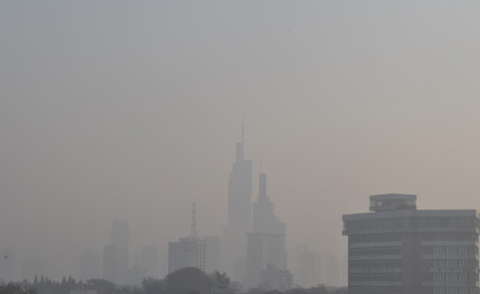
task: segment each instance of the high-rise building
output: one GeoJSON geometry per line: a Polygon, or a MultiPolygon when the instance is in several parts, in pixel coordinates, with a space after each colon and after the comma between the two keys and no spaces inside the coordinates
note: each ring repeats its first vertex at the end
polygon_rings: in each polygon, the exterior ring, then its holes
{"type": "Polygon", "coordinates": [[[205,241],[197,237],[196,228],[196,209],[195,204],[192,204],[192,217],[191,232],[190,237],[181,238],[176,242],[169,242],[168,272],[171,273],[182,268],[187,267],[195,267],[205,271],[205,241]]]}
{"type": "Polygon", "coordinates": [[[259,194],[257,200],[253,205],[253,231],[247,234],[247,275],[246,286],[250,288],[255,287],[262,283],[267,284],[270,289],[285,290],[286,285],[292,281],[282,281],[277,283],[278,279],[270,279],[270,277],[291,277],[290,273],[282,273],[287,271],[287,254],[285,246],[285,224],[278,219],[274,212],[274,204],[266,194],[266,174],[261,173],[259,183],[259,194]],[[262,277],[268,277],[269,281],[262,281],[262,277]],[[264,274],[263,272],[268,269],[264,274]]]}
{"type": "Polygon", "coordinates": [[[116,283],[122,279],[120,279],[120,275],[118,272],[118,249],[116,246],[112,245],[105,245],[103,249],[103,279],[116,283]]]}
{"type": "Polygon", "coordinates": [[[242,125],[242,138],[241,142],[236,144],[236,153],[235,160],[232,171],[230,172],[228,186],[228,199],[227,224],[224,229],[223,248],[223,259],[222,259],[224,270],[235,281],[243,281],[246,276],[246,257],[245,253],[247,245],[247,240],[246,233],[251,230],[251,209],[252,187],[252,161],[244,159],[244,129],[242,125]]]}
{"type": "Polygon", "coordinates": [[[296,262],[295,283],[304,288],[310,288],[316,286],[318,283],[318,279],[317,262],[318,256],[316,252],[310,252],[308,244],[301,244],[297,246],[296,255],[296,262]]]}
{"type": "Polygon", "coordinates": [[[111,235],[111,244],[104,247],[103,260],[103,278],[118,284],[122,285],[127,283],[127,276],[129,264],[129,231],[128,220],[115,220],[112,226],[111,235]]]}
{"type": "Polygon", "coordinates": [[[100,278],[100,257],[98,253],[93,249],[90,248],[85,250],[80,253],[80,278],[84,281],[91,279],[96,279],[100,278]]]}
{"type": "Polygon", "coordinates": [[[370,195],[370,213],[351,214],[343,216],[344,226],[343,234],[348,236],[348,281],[350,294],[475,294],[479,293],[478,237],[480,220],[475,210],[416,210],[416,195],[394,194],[370,195]]]}
{"type": "Polygon", "coordinates": [[[129,229],[128,220],[124,219],[122,220],[115,220],[112,226],[111,235],[111,245],[115,246],[119,249],[120,253],[126,257],[126,264],[128,268],[129,245],[129,229]]]}
{"type": "Polygon", "coordinates": [[[206,247],[205,252],[205,271],[208,273],[212,273],[216,271],[221,271],[221,238],[214,236],[207,236],[204,238],[206,247]]]}

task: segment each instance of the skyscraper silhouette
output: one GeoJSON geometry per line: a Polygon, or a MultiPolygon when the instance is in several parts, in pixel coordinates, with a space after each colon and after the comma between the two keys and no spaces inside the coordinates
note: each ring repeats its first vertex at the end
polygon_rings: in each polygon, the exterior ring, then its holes
{"type": "Polygon", "coordinates": [[[111,245],[104,246],[103,261],[103,278],[119,284],[125,284],[127,281],[127,275],[129,263],[128,261],[129,255],[129,231],[128,220],[115,220],[112,226],[111,235],[111,245]]]}
{"type": "Polygon", "coordinates": [[[247,278],[246,283],[247,287],[256,287],[261,283],[273,289],[281,290],[285,290],[289,288],[291,284],[291,275],[287,269],[287,255],[285,247],[285,223],[281,222],[276,216],[274,212],[274,204],[267,195],[266,190],[266,174],[261,173],[259,181],[259,194],[257,200],[253,205],[253,232],[247,233],[247,278]]]}
{"type": "Polygon", "coordinates": [[[252,161],[244,159],[244,128],[242,125],[242,137],[241,142],[236,144],[236,153],[235,160],[232,171],[230,172],[228,186],[228,201],[227,224],[224,230],[224,235],[223,260],[224,270],[230,275],[233,280],[240,281],[244,280],[246,276],[246,254],[247,240],[246,233],[251,230],[251,209],[252,187],[252,161]]]}

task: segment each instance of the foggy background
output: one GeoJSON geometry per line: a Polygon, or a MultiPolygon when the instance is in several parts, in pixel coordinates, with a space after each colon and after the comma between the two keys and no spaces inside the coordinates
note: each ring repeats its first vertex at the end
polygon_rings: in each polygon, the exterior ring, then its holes
{"type": "Polygon", "coordinates": [[[116,219],[128,219],[130,228],[130,251],[132,264],[144,244],[156,245],[166,255],[167,243],[190,234],[190,202],[196,201],[198,236],[221,235],[226,221],[228,175],[233,165],[235,142],[240,141],[241,119],[245,119],[245,158],[254,160],[254,200],[257,196],[258,172],[268,173],[268,194],[275,203],[277,216],[287,224],[287,244],[289,251],[289,268],[294,269],[295,246],[307,242],[312,250],[320,253],[324,264],[331,254],[341,259],[346,253],[347,238],[342,236],[341,214],[368,211],[368,195],[393,192],[418,194],[418,209],[478,208],[480,161],[479,117],[480,101],[480,1],[446,1],[434,1],[178,1],[0,1],[0,248],[13,248],[17,257],[17,278],[21,262],[36,259],[44,261],[48,277],[77,276],[80,251],[90,247],[100,252],[109,241],[112,222],[116,219]]]}

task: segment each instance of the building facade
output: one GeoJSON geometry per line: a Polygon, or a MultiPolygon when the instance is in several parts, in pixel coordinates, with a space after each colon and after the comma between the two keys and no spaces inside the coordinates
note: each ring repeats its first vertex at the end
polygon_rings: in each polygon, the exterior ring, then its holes
{"type": "Polygon", "coordinates": [[[192,217],[190,237],[180,238],[178,242],[169,242],[168,272],[171,273],[182,268],[189,267],[195,267],[205,272],[205,258],[206,248],[205,241],[202,239],[197,237],[196,218],[196,206],[194,202],[192,205],[192,217]]]}
{"type": "Polygon", "coordinates": [[[242,126],[242,138],[241,142],[236,144],[235,160],[232,171],[229,173],[228,192],[227,224],[224,228],[223,239],[223,255],[222,262],[223,266],[222,270],[226,272],[235,281],[243,282],[246,275],[246,254],[247,240],[246,233],[251,230],[251,224],[252,220],[251,213],[252,185],[252,161],[244,159],[244,132],[242,126]]]}
{"type": "Polygon", "coordinates": [[[249,288],[261,285],[271,289],[286,290],[291,286],[292,280],[290,272],[287,269],[287,254],[285,246],[285,223],[281,222],[276,216],[274,212],[274,204],[267,195],[266,190],[266,174],[261,173],[259,181],[259,194],[257,200],[253,205],[253,231],[247,234],[247,275],[246,286],[249,288]]]}
{"type": "Polygon", "coordinates": [[[129,265],[129,229],[128,220],[125,219],[121,220],[114,220],[111,231],[111,244],[104,246],[103,255],[103,278],[112,282],[122,285],[127,284],[127,276],[129,265]]]}
{"type": "Polygon", "coordinates": [[[475,210],[416,210],[416,195],[394,194],[370,195],[370,213],[343,215],[344,227],[343,235],[348,236],[348,282],[349,294],[479,294],[478,238],[479,230],[479,218],[475,210]]]}
{"type": "Polygon", "coordinates": [[[188,238],[180,238],[178,242],[169,242],[169,252],[168,269],[169,273],[171,273],[182,268],[189,267],[193,267],[201,269],[203,272],[205,269],[205,243],[202,239],[198,238],[186,237],[188,238]]]}

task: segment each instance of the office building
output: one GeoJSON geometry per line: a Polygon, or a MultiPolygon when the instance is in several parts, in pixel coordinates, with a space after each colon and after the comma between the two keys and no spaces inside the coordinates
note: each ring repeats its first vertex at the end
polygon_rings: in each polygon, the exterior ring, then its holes
{"type": "Polygon", "coordinates": [[[287,269],[287,255],[285,245],[285,223],[281,222],[276,216],[274,212],[274,203],[270,201],[270,197],[266,194],[266,174],[261,173],[259,183],[259,194],[257,200],[253,205],[253,231],[247,234],[247,277],[246,284],[247,288],[256,287],[261,284],[268,284],[270,289],[285,290],[291,283],[291,281],[281,281],[281,277],[289,278],[290,273],[286,273],[287,269]],[[263,276],[267,280],[261,280],[263,276]]]}
{"type": "Polygon", "coordinates": [[[111,235],[111,245],[104,246],[103,259],[103,278],[120,285],[124,285],[128,283],[127,277],[129,265],[129,228],[127,220],[115,220],[112,226],[111,235]]]}
{"type": "Polygon", "coordinates": [[[479,219],[476,210],[416,210],[416,195],[392,194],[370,196],[370,213],[364,213],[343,215],[344,235],[348,236],[348,282],[350,294],[479,294],[478,257],[478,245],[479,219]]]}
{"type": "Polygon", "coordinates": [[[236,144],[236,153],[235,160],[232,171],[230,172],[228,186],[228,199],[227,224],[224,229],[223,248],[223,269],[231,277],[233,281],[244,281],[246,274],[246,254],[247,240],[246,233],[251,230],[251,209],[252,187],[252,161],[244,159],[244,129],[242,125],[242,138],[241,142],[236,144]]]}
{"type": "Polygon", "coordinates": [[[196,209],[195,204],[192,204],[192,217],[191,232],[190,237],[181,238],[176,242],[169,242],[168,272],[171,273],[182,268],[189,267],[193,267],[201,269],[203,271],[205,271],[205,241],[197,237],[196,226],[196,209]]]}
{"type": "Polygon", "coordinates": [[[318,256],[316,252],[310,252],[308,244],[301,244],[297,246],[296,255],[296,261],[295,284],[296,284],[304,288],[310,288],[316,286],[318,283],[317,264],[318,256]]]}

